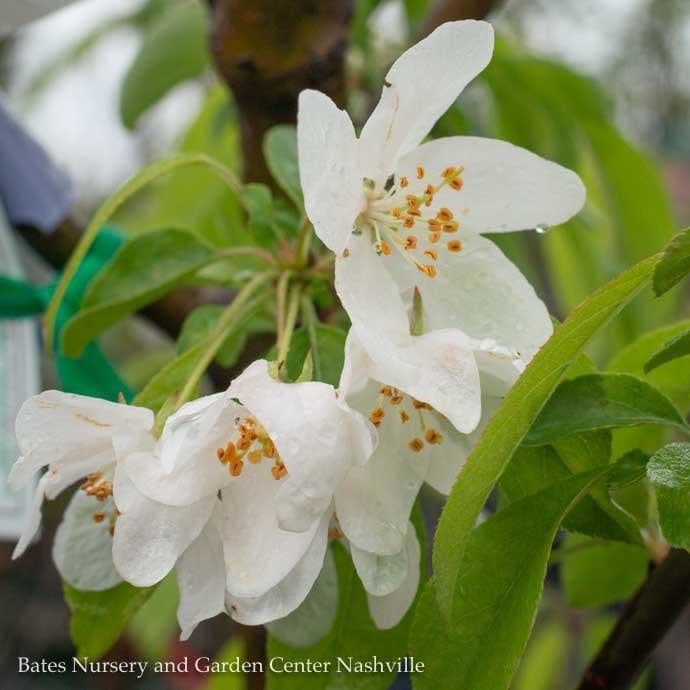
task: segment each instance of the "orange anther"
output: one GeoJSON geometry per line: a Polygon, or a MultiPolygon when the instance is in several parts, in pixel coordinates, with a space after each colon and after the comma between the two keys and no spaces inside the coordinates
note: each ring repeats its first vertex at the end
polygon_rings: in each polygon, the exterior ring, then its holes
{"type": "Polygon", "coordinates": [[[434,429],[428,428],[425,432],[425,439],[428,443],[433,445],[441,443],[443,439],[442,435],[434,429]]]}
{"type": "Polygon", "coordinates": [[[413,438],[408,444],[409,448],[413,451],[418,453],[423,449],[424,445],[423,441],[418,438],[413,438]]]}
{"type": "Polygon", "coordinates": [[[462,249],[462,244],[460,240],[452,240],[447,243],[447,249],[452,252],[460,252],[462,249]]]}
{"type": "Polygon", "coordinates": [[[424,251],[424,255],[435,261],[438,259],[438,253],[436,250],[432,249],[427,249],[424,251]]]}
{"type": "Polygon", "coordinates": [[[424,177],[425,171],[423,166],[417,166],[416,169],[416,173],[417,179],[421,179],[424,177]]]}

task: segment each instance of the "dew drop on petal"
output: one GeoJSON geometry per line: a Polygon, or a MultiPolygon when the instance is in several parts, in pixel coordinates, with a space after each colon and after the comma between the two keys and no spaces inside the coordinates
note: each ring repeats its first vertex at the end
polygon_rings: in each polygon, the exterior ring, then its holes
{"type": "Polygon", "coordinates": [[[535,230],[538,234],[545,234],[550,230],[550,226],[549,225],[544,223],[541,223],[536,225],[535,230]]]}

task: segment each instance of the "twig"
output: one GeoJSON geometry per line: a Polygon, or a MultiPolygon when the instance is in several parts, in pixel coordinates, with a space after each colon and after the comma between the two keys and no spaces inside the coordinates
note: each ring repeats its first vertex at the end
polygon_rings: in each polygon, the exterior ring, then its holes
{"type": "Polygon", "coordinates": [[[651,654],[683,612],[690,601],[690,554],[684,550],[672,549],[666,559],[650,573],[646,581],[636,595],[625,608],[612,632],[585,673],[577,690],[625,690],[631,687],[644,668],[651,654]]]}

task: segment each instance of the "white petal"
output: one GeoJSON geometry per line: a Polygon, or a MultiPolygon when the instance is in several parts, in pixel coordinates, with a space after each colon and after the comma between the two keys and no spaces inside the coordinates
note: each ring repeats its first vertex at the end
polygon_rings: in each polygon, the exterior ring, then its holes
{"type": "MultiPolygon", "coordinates": [[[[118,503],[118,508],[127,508],[116,520],[113,548],[113,558],[116,568],[123,579],[139,587],[150,586],[160,581],[173,567],[179,557],[198,536],[208,521],[217,499],[213,496],[183,507],[165,505],[152,500],[142,494],[134,495],[130,490],[124,503],[118,503]]],[[[125,482],[123,472],[122,477],[118,477],[119,483],[125,482]]]]}
{"type": "Polygon", "coordinates": [[[177,616],[181,631],[181,640],[187,640],[199,623],[225,611],[225,569],[222,543],[218,521],[220,514],[218,510],[214,510],[212,517],[200,534],[190,545],[179,558],[176,567],[180,597],[177,616]]]}
{"type": "Polygon", "coordinates": [[[527,280],[491,241],[478,235],[460,232],[457,237],[463,242],[463,250],[458,253],[440,252],[437,264],[439,274],[433,279],[420,281],[414,269],[397,264],[396,275],[401,289],[416,285],[421,292],[425,318],[424,323],[426,329],[458,328],[475,340],[491,339],[494,344],[515,352],[527,362],[552,333],[552,324],[547,309],[527,280]]]}
{"type": "Polygon", "coordinates": [[[336,262],[336,288],[343,304],[352,321],[351,337],[356,337],[370,358],[369,376],[387,385],[391,385],[432,406],[450,419],[458,430],[468,433],[476,427],[480,416],[479,376],[469,340],[461,331],[453,329],[440,330],[414,337],[409,334],[409,323],[399,290],[366,239],[361,236],[351,243],[350,256],[336,262]]]}
{"type": "Polygon", "coordinates": [[[420,547],[414,527],[410,523],[406,539],[406,546],[408,557],[408,569],[406,578],[400,587],[392,593],[381,597],[368,594],[367,599],[370,615],[379,629],[388,629],[397,625],[402,619],[414,601],[420,581],[420,547]]]}
{"type": "Polygon", "coordinates": [[[335,489],[350,464],[363,464],[373,451],[375,440],[372,428],[366,420],[338,399],[332,386],[318,382],[287,384],[275,381],[269,374],[267,362],[260,360],[251,365],[231,384],[228,394],[237,398],[252,412],[267,431],[288,471],[287,477],[280,482],[277,497],[279,522],[283,528],[298,531],[310,529],[330,505],[335,489]]]}
{"type": "Polygon", "coordinates": [[[327,548],[322,569],[309,593],[302,603],[293,611],[285,617],[267,623],[266,627],[272,636],[289,646],[299,648],[306,648],[315,644],[329,633],[334,624],[337,612],[338,598],[338,582],[335,562],[332,552],[327,548]]]}
{"type": "Polygon", "coordinates": [[[289,572],[285,574],[275,586],[260,597],[239,597],[230,592],[227,593],[226,604],[230,615],[237,621],[246,625],[255,625],[264,624],[277,619],[283,618],[296,609],[306,598],[322,568],[328,541],[327,537],[330,514],[326,512],[320,522],[311,542],[303,556],[289,572]]]}
{"type": "MultiPolygon", "coordinates": [[[[411,510],[427,471],[428,457],[426,453],[415,453],[408,446],[409,442],[420,433],[418,420],[408,398],[405,404],[388,410],[378,430],[379,443],[369,462],[363,466],[350,468],[336,493],[335,502],[339,525],[352,544],[365,551],[389,555],[398,553],[402,547],[411,510]],[[405,423],[400,422],[399,413],[405,407],[411,418],[405,423]]],[[[365,390],[348,398],[349,402],[358,409],[365,411],[371,410],[378,404],[380,384],[371,381],[365,390]]]]}
{"type": "Polygon", "coordinates": [[[225,447],[228,441],[236,440],[235,420],[246,417],[246,411],[225,392],[193,401],[184,406],[167,420],[155,457],[150,453],[133,453],[126,458],[125,462],[128,473],[139,490],[153,500],[170,505],[185,506],[215,494],[232,480],[227,467],[219,462],[216,454],[218,447],[225,447]]]}
{"type": "Polygon", "coordinates": [[[303,191],[306,210],[318,236],[326,246],[340,256],[349,241],[355,219],[365,201],[363,191],[363,180],[359,165],[357,143],[353,125],[347,113],[341,110],[323,93],[307,89],[299,95],[298,125],[297,129],[300,179],[303,191]]]}
{"type": "Polygon", "coordinates": [[[475,21],[446,22],[398,58],[387,74],[380,101],[364,127],[360,136],[364,170],[367,176],[378,180],[385,179],[394,169],[398,158],[419,144],[442,114],[448,109],[468,83],[488,65],[493,51],[493,30],[489,23],[475,21]]]}
{"type": "Polygon", "coordinates": [[[114,567],[112,557],[112,549],[113,539],[109,531],[115,508],[112,497],[102,502],[78,489],[70,501],[55,535],[53,546],[53,558],[62,579],[75,588],[87,591],[98,591],[108,589],[120,583],[121,579],[114,567]],[[100,522],[94,521],[94,514],[102,513],[105,518],[100,522]]]}
{"type": "Polygon", "coordinates": [[[463,231],[472,233],[505,232],[561,224],[579,212],[585,201],[586,191],[579,177],[572,171],[504,141],[475,137],[447,137],[426,143],[413,150],[402,159],[395,175],[413,175],[417,165],[425,167],[429,183],[437,184],[437,177],[445,167],[463,166],[463,188],[457,192],[447,185],[439,190],[429,212],[445,206],[454,211],[463,231]]]}
{"type": "Polygon", "coordinates": [[[109,455],[104,460],[104,465],[113,460],[112,436],[115,429],[150,430],[153,424],[153,413],[147,409],[113,403],[95,398],[50,390],[27,400],[19,411],[15,425],[18,444],[23,457],[13,468],[10,477],[11,484],[15,489],[25,485],[42,466],[78,463],[98,455],[109,455]]]}
{"type": "Polygon", "coordinates": [[[283,480],[276,481],[271,474],[269,466],[247,463],[240,477],[222,491],[223,517],[223,537],[227,576],[227,590],[237,597],[259,597],[275,586],[291,571],[307,550],[319,525],[319,521],[314,521],[310,528],[302,532],[288,532],[279,527],[277,514],[276,495],[283,480]]]}
{"type": "Polygon", "coordinates": [[[407,549],[403,547],[397,554],[389,555],[382,555],[362,550],[352,544],[350,548],[354,566],[365,589],[370,595],[385,596],[398,589],[406,578],[408,571],[408,556],[407,549]]]}

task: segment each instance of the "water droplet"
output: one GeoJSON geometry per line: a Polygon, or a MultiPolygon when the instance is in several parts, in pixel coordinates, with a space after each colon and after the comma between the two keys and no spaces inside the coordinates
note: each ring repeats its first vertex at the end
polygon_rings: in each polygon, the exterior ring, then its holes
{"type": "Polygon", "coordinates": [[[544,223],[541,223],[536,225],[535,229],[538,234],[545,234],[550,230],[550,226],[549,225],[544,223]]]}

